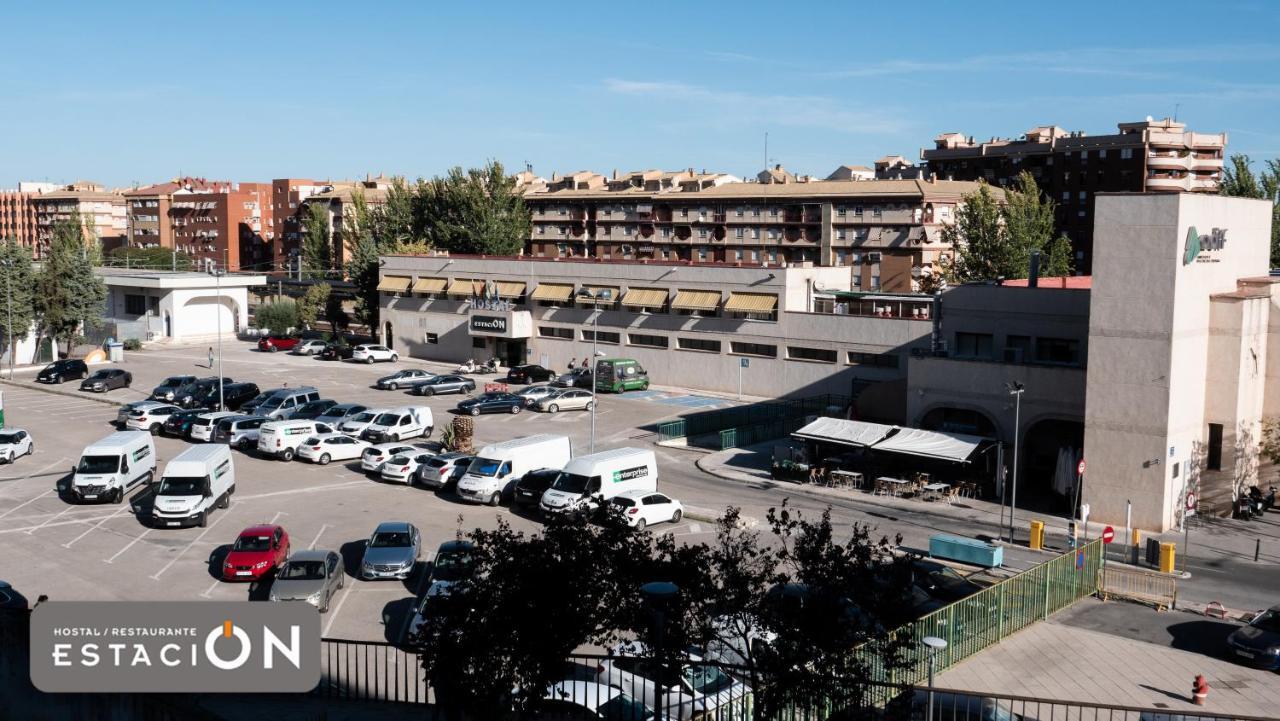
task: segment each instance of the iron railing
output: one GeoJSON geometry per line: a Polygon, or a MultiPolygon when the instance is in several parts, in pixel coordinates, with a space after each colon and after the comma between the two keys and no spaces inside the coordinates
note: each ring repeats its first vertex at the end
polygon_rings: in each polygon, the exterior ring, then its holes
{"type": "Polygon", "coordinates": [[[321,681],[312,694],[327,698],[408,703],[428,703],[430,694],[423,675],[419,655],[385,642],[327,639],[322,640],[321,681]]]}

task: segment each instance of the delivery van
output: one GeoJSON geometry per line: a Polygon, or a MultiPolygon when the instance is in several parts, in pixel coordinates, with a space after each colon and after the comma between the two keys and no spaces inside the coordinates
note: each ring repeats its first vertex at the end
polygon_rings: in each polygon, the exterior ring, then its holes
{"type": "Polygon", "coordinates": [[[310,436],[336,432],[334,428],[327,424],[309,420],[286,420],[263,423],[259,429],[257,449],[259,453],[286,461],[291,461],[296,454],[296,449],[310,436]]]}
{"type": "Polygon", "coordinates": [[[503,498],[509,498],[513,492],[515,483],[529,471],[547,468],[558,469],[565,467],[572,457],[570,442],[566,435],[539,434],[515,439],[482,447],[457,483],[457,495],[464,500],[498,505],[503,498]]]}
{"type": "Polygon", "coordinates": [[[401,441],[418,437],[430,438],[435,428],[431,409],[426,406],[406,406],[385,411],[377,416],[360,434],[361,439],[374,443],[401,441]]]}
{"type": "Polygon", "coordinates": [[[151,519],[153,527],[172,527],[207,526],[209,514],[216,508],[227,508],[235,488],[235,472],[230,446],[211,444],[190,447],[167,463],[163,471],[154,500],[151,519]]]}
{"type": "Polygon", "coordinates": [[[636,360],[627,358],[605,358],[597,361],[596,366],[595,380],[597,392],[607,392],[620,393],[630,390],[647,390],[649,386],[649,380],[647,372],[636,360]]]}
{"type": "Polygon", "coordinates": [[[635,448],[620,448],[575,458],[566,464],[557,478],[543,494],[539,507],[543,513],[585,512],[625,491],[656,491],[658,478],[655,453],[651,450],[635,448]]]}
{"type": "Polygon", "coordinates": [[[145,431],[123,431],[113,433],[85,448],[78,464],[72,470],[73,475],[70,490],[72,498],[82,501],[108,501],[119,503],[123,501],[127,492],[140,483],[150,481],[155,471],[156,459],[154,441],[150,433],[145,431]]]}

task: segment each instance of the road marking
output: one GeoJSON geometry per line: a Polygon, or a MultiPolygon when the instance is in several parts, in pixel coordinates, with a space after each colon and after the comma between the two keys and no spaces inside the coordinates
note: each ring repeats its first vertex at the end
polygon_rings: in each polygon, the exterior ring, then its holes
{"type": "MultiPolygon", "coordinates": [[[[46,472],[59,464],[68,461],[64,456],[59,458],[38,470],[25,476],[12,479],[6,479],[6,482],[11,482],[15,483],[37,477],[43,476],[46,472]]],[[[0,518],[2,518],[13,510],[22,506],[11,509],[4,514],[0,514],[0,518]]]]}
{"type": "Polygon", "coordinates": [[[147,528],[140,534],[128,543],[125,547],[109,558],[104,560],[103,562],[108,564],[113,563],[114,560],[147,535],[154,529],[147,528]]]}
{"type": "Polygon", "coordinates": [[[344,580],[344,589],[341,597],[338,602],[329,612],[329,616],[322,633],[322,637],[328,637],[331,628],[348,596],[355,592],[354,579],[347,579],[353,581],[352,585],[347,585],[344,580]]]}
{"type": "Polygon", "coordinates": [[[316,544],[323,533],[327,528],[327,524],[322,525],[320,529],[309,545],[307,547],[308,550],[313,550],[316,544]]]}
{"type": "Polygon", "coordinates": [[[150,577],[154,580],[158,580],[170,567],[176,563],[183,554],[197,543],[202,540],[204,536],[220,523],[220,521],[227,517],[227,514],[219,514],[219,517],[186,546],[181,549],[164,567],[150,577]]]}
{"type": "Polygon", "coordinates": [[[39,525],[26,530],[26,535],[32,535],[35,531],[40,529],[49,523],[56,520],[63,515],[70,511],[76,507],[68,505],[66,509],[47,520],[39,525]]]}
{"type": "Polygon", "coordinates": [[[31,499],[0,514],[0,519],[2,519],[15,511],[20,509],[35,502],[35,501],[55,493],[55,491],[50,490],[31,499]]]}
{"type": "Polygon", "coordinates": [[[81,534],[67,543],[61,545],[68,550],[75,543],[93,531],[101,527],[105,522],[122,514],[127,510],[131,511],[133,506],[122,504],[121,508],[113,513],[101,518],[98,523],[86,530],[81,534]]]}
{"type": "Polygon", "coordinates": [[[241,501],[252,500],[263,498],[300,493],[307,493],[358,486],[367,485],[369,481],[363,480],[316,486],[312,486],[301,488],[271,492],[245,496],[236,496],[237,500],[241,501]]]}
{"type": "Polygon", "coordinates": [[[199,595],[204,598],[209,598],[212,591],[220,585],[221,581],[215,580],[209,588],[204,592],[199,595]]]}

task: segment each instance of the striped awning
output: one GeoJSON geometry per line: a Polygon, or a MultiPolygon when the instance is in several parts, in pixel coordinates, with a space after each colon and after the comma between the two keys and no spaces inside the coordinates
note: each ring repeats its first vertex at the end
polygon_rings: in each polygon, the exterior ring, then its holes
{"type": "Polygon", "coordinates": [[[591,297],[579,297],[580,302],[590,302],[591,298],[596,298],[598,302],[612,302],[617,301],[620,295],[620,288],[616,287],[602,286],[583,286],[579,292],[579,296],[586,295],[591,297]],[[607,292],[607,296],[603,295],[607,292]]]}
{"type": "Polygon", "coordinates": [[[624,307],[645,307],[660,308],[666,303],[669,292],[665,289],[643,288],[629,288],[621,301],[624,307]]]}
{"type": "Polygon", "coordinates": [[[671,305],[672,309],[709,311],[717,309],[722,294],[718,291],[692,290],[677,290],[677,294],[671,305]]]}
{"type": "Polygon", "coordinates": [[[381,292],[403,292],[408,289],[411,282],[411,278],[407,276],[398,276],[388,275],[382,277],[378,286],[377,290],[381,292]]]}
{"type": "Polygon", "coordinates": [[[531,296],[531,300],[542,301],[568,301],[573,294],[574,288],[572,284],[539,283],[534,290],[531,296]]]}
{"type": "Polygon", "coordinates": [[[521,296],[525,294],[526,283],[514,281],[496,281],[495,284],[498,295],[502,298],[511,298],[521,296]]]}
{"type": "Polygon", "coordinates": [[[470,296],[475,295],[479,295],[483,288],[483,282],[475,280],[455,278],[449,282],[446,292],[449,295],[470,296]]]}
{"type": "Polygon", "coordinates": [[[772,294],[766,294],[731,292],[729,298],[724,306],[724,310],[728,311],[750,313],[771,313],[776,309],[778,300],[777,296],[772,294]]]}
{"type": "Polygon", "coordinates": [[[444,291],[447,285],[447,280],[443,278],[418,278],[414,283],[412,287],[412,292],[417,293],[438,293],[444,291]]]}

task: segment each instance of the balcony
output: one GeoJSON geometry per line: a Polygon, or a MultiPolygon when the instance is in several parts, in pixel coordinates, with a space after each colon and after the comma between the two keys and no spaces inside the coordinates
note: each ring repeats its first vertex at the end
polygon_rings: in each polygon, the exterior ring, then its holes
{"type": "Polygon", "coordinates": [[[1212,171],[1221,170],[1224,166],[1222,158],[1216,157],[1197,157],[1193,155],[1190,160],[1190,169],[1197,171],[1212,171]]]}
{"type": "Polygon", "coordinates": [[[1147,190],[1158,191],[1181,191],[1190,190],[1190,182],[1188,178],[1166,177],[1148,177],[1145,182],[1145,186],[1147,190]]]}
{"type": "Polygon", "coordinates": [[[1148,167],[1158,169],[1178,169],[1185,170],[1190,168],[1191,164],[1191,159],[1184,155],[1180,156],[1177,152],[1158,152],[1154,151],[1149,153],[1147,161],[1148,167]]]}

